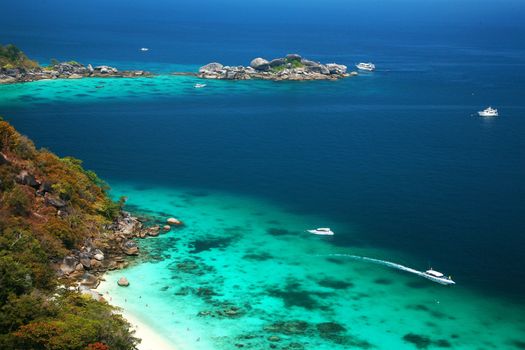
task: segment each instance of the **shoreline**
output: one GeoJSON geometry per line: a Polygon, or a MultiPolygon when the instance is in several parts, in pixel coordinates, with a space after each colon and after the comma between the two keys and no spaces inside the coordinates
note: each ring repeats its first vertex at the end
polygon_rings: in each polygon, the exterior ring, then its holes
{"type": "Polygon", "coordinates": [[[109,281],[104,279],[97,288],[91,290],[103,297],[106,302],[117,309],[114,313],[121,315],[130,325],[130,330],[134,331],[134,336],[141,340],[137,347],[138,350],[180,350],[174,343],[160,333],[152,326],[125,308],[114,304],[109,299],[114,291],[110,288],[109,281]]]}
{"type": "MultiPolygon", "coordinates": [[[[139,318],[120,306],[120,310],[119,314],[122,315],[131,326],[130,329],[136,332],[134,335],[141,340],[140,344],[137,347],[138,350],[177,350],[176,346],[166,338],[159,334],[155,329],[139,318]]],[[[109,305],[116,306],[111,304],[109,305]]]]}

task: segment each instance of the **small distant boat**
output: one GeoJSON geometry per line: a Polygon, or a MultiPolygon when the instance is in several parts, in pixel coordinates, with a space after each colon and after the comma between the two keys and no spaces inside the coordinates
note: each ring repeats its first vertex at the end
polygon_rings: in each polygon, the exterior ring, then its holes
{"type": "Polygon", "coordinates": [[[194,88],[203,88],[207,86],[207,84],[198,83],[194,85],[194,88]]]}
{"type": "Polygon", "coordinates": [[[148,48],[142,47],[144,48],[139,49],[144,52],[149,51],[149,48],[148,48]]]}
{"type": "Polygon", "coordinates": [[[370,71],[374,71],[376,68],[374,64],[369,62],[370,63],[362,63],[364,62],[357,64],[356,66],[359,70],[370,71]]]}
{"type": "Polygon", "coordinates": [[[306,230],[309,232],[313,234],[320,235],[334,235],[334,232],[329,228],[316,228],[318,229],[306,230]]]}
{"type": "Polygon", "coordinates": [[[478,115],[482,117],[496,117],[500,114],[498,114],[498,110],[491,107],[488,107],[487,109],[478,112],[478,115]]]}
{"type": "Polygon", "coordinates": [[[450,275],[449,277],[445,277],[443,273],[436,271],[431,268],[431,269],[428,270],[421,274],[421,276],[435,282],[445,285],[452,285],[456,283],[451,279],[450,275]]]}

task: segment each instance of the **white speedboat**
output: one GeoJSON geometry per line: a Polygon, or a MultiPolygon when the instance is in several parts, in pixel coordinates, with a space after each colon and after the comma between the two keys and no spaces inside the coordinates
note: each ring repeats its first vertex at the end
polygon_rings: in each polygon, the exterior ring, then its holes
{"type": "Polygon", "coordinates": [[[144,47],[140,49],[141,51],[146,52],[144,51],[149,51],[149,48],[146,48],[144,47]]]}
{"type": "Polygon", "coordinates": [[[334,232],[329,228],[316,228],[318,229],[306,230],[309,232],[313,234],[320,235],[334,235],[334,232]]]}
{"type": "Polygon", "coordinates": [[[498,116],[498,110],[491,107],[488,107],[487,109],[478,112],[478,115],[482,117],[494,117],[498,116]]]}
{"type": "Polygon", "coordinates": [[[194,88],[203,88],[207,86],[207,84],[198,83],[194,85],[194,88]]]}
{"type": "Polygon", "coordinates": [[[369,62],[370,63],[360,63],[355,66],[360,70],[369,71],[374,71],[376,67],[375,66],[374,64],[369,62]]]}
{"type": "Polygon", "coordinates": [[[431,269],[428,270],[421,274],[421,276],[426,278],[432,281],[445,285],[452,285],[456,283],[451,279],[450,275],[449,277],[445,277],[443,273],[436,271],[431,268],[431,269]]]}

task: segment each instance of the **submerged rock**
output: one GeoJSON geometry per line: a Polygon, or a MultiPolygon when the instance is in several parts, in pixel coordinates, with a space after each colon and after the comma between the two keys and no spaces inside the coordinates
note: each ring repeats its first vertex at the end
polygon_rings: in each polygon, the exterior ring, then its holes
{"type": "Polygon", "coordinates": [[[176,218],[172,217],[167,219],[167,223],[170,225],[181,225],[182,223],[181,221],[176,218]]]}

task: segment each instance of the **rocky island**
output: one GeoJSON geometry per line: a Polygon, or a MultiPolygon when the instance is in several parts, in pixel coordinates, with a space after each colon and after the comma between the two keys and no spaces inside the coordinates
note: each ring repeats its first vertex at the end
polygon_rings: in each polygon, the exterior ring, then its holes
{"type": "Polygon", "coordinates": [[[357,75],[357,72],[347,72],[347,66],[334,63],[322,64],[318,62],[306,59],[297,54],[289,54],[284,57],[273,59],[269,61],[260,57],[253,59],[248,67],[240,66],[225,66],[216,62],[210,63],[200,68],[197,76],[201,78],[210,79],[235,80],[261,79],[265,80],[282,81],[288,80],[293,81],[318,80],[335,80],[352,76],[357,75]]]}
{"type": "Polygon", "coordinates": [[[0,84],[27,82],[48,79],[77,79],[91,77],[120,77],[125,78],[151,76],[151,73],[140,70],[120,71],[116,68],[104,65],[94,67],[90,64],[85,66],[75,61],[61,62],[54,60],[47,66],[41,66],[35,61],[31,60],[19,49],[13,45],[7,45],[5,46],[0,46],[0,84]]]}

